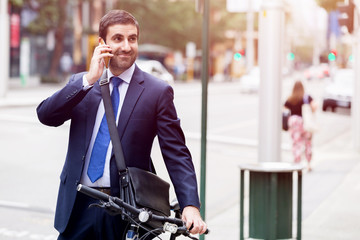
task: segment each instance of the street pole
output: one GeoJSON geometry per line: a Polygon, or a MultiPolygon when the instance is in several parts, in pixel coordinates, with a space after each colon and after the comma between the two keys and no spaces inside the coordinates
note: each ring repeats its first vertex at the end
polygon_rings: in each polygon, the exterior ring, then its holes
{"type": "Polygon", "coordinates": [[[252,2],[252,0],[248,0],[248,6],[249,8],[246,14],[247,21],[246,22],[246,69],[248,73],[253,67],[254,65],[254,8],[252,2]]]}
{"type": "Polygon", "coordinates": [[[360,67],[360,38],[359,40],[360,35],[360,31],[358,21],[358,8],[355,8],[354,21],[354,32],[353,36],[354,46],[353,45],[354,51],[354,66],[353,68],[355,72],[354,87],[351,109],[352,123],[351,125],[352,131],[353,146],[356,151],[360,152],[360,67]]]}
{"type": "Polygon", "coordinates": [[[284,28],[284,14],[283,5],[281,0],[264,0],[259,16],[259,60],[261,72],[260,96],[259,121],[259,162],[280,161],[281,159],[280,149],[281,141],[281,77],[282,60],[283,54],[282,47],[284,28]]]}
{"type": "Polygon", "coordinates": [[[359,110],[360,104],[360,69],[358,69],[360,66],[360,60],[359,62],[360,56],[360,46],[359,39],[355,39],[359,36],[358,32],[355,36],[358,36],[355,38],[354,48],[354,52],[355,58],[354,56],[355,62],[354,67],[355,75],[354,84],[354,88],[351,106],[351,114],[352,118],[351,125],[352,130],[350,131],[352,132],[353,146],[356,151],[360,151],[360,108],[359,110]]]}
{"type": "MultiPolygon", "coordinates": [[[[202,79],[202,104],[201,127],[201,165],[200,188],[200,197],[201,207],[200,212],[203,219],[205,220],[206,216],[205,214],[206,206],[206,160],[207,138],[207,111],[208,89],[208,85],[209,73],[208,69],[209,63],[209,7],[209,0],[203,0],[203,14],[202,37],[202,71],[201,75],[202,79]]],[[[200,240],[204,240],[205,239],[204,235],[200,235],[200,240]]]]}
{"type": "Polygon", "coordinates": [[[0,69],[0,98],[4,98],[6,95],[8,86],[9,74],[9,47],[10,49],[9,40],[9,25],[8,4],[8,0],[0,0],[0,40],[1,38],[0,51],[1,55],[0,56],[1,60],[0,69]]]}

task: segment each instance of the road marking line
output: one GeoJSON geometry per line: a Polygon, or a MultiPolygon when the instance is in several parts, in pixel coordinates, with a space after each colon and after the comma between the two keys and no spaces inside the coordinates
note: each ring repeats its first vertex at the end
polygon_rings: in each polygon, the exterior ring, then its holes
{"type": "Polygon", "coordinates": [[[19,116],[7,114],[1,114],[0,116],[0,120],[3,121],[17,122],[26,123],[39,123],[39,120],[34,116],[19,116]]]}
{"type": "Polygon", "coordinates": [[[17,202],[13,202],[9,201],[0,200],[0,207],[7,208],[11,208],[21,210],[31,211],[36,212],[45,213],[54,214],[55,211],[52,209],[44,208],[42,207],[32,206],[26,203],[17,202]]]}
{"type": "MultiPolygon", "coordinates": [[[[208,134],[207,137],[207,141],[215,142],[220,143],[227,144],[231,144],[244,146],[251,147],[258,147],[258,141],[254,139],[248,139],[236,137],[223,136],[219,135],[212,134],[208,134]]],[[[187,139],[200,140],[201,136],[201,134],[196,132],[185,132],[185,135],[187,139]]],[[[281,149],[283,150],[290,151],[291,149],[291,144],[283,143],[281,145],[281,149]]]]}
{"type": "Polygon", "coordinates": [[[239,122],[234,124],[228,124],[220,127],[214,128],[212,128],[211,132],[214,133],[220,133],[226,131],[242,128],[252,126],[257,126],[258,122],[257,120],[251,119],[250,120],[244,121],[239,122]]]}
{"type": "Polygon", "coordinates": [[[40,240],[55,240],[57,237],[54,235],[48,235],[31,233],[28,231],[22,231],[12,230],[5,228],[0,228],[0,236],[3,236],[15,238],[33,239],[40,240]]]}

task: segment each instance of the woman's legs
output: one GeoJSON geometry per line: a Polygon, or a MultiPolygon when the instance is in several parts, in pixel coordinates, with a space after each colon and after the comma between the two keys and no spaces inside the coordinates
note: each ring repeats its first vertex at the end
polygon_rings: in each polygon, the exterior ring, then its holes
{"type": "Polygon", "coordinates": [[[303,126],[303,121],[301,117],[297,116],[291,116],[289,119],[289,130],[293,143],[292,147],[292,151],[294,156],[294,161],[297,163],[301,162],[301,157],[303,150],[304,147],[305,149],[305,155],[307,162],[308,166],[308,170],[311,171],[312,170],[310,164],[312,157],[312,133],[304,131],[303,126]]]}
{"type": "Polygon", "coordinates": [[[301,117],[297,116],[294,115],[289,118],[289,130],[292,140],[292,150],[294,157],[294,159],[295,163],[299,163],[301,160],[301,156],[303,149],[303,125],[302,127],[303,122],[301,117]]]}

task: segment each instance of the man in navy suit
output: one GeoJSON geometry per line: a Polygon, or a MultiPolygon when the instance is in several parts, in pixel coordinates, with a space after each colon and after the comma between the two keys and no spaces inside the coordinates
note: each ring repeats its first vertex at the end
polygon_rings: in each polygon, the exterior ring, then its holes
{"type": "Polygon", "coordinates": [[[37,108],[38,118],[43,124],[51,126],[61,126],[67,119],[71,121],[68,149],[64,166],[60,178],[60,185],[55,218],[55,227],[59,232],[59,239],[121,239],[128,226],[119,216],[113,216],[106,214],[104,210],[97,208],[88,208],[88,205],[97,201],[77,192],[76,188],[79,183],[95,188],[113,195],[117,195],[119,191],[112,173],[117,171],[113,156],[111,142],[107,150],[103,171],[100,177],[94,180],[89,177],[88,169],[95,142],[104,113],[104,108],[98,80],[106,70],[110,81],[110,91],[117,87],[119,94],[119,108],[115,115],[119,134],[127,166],[136,167],[153,172],[150,155],[154,138],[157,136],[165,163],[174,187],[180,206],[183,210],[183,219],[189,229],[192,224],[191,234],[205,233],[206,225],[201,218],[199,211],[200,206],[198,194],[196,177],[190,153],[185,144],[185,140],[175,108],[173,101],[173,89],[166,83],[140,70],[135,63],[137,56],[138,49],[139,27],[136,19],[126,11],[120,10],[112,10],[101,19],[99,26],[99,44],[103,38],[106,44],[100,44],[95,48],[91,62],[89,72],[78,73],[72,76],[66,86],[42,102],[37,108]],[[113,76],[121,78],[120,86],[114,86],[112,80],[113,76]],[[109,69],[105,69],[105,61],[107,57],[111,58],[109,69]]]}

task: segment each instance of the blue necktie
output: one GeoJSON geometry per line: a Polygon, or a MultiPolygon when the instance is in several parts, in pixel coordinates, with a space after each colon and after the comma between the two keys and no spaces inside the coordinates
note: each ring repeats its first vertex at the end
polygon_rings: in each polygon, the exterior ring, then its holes
{"type": "MultiPolygon", "coordinates": [[[[105,160],[108,148],[110,141],[110,135],[105,114],[104,113],[94,144],[91,155],[87,173],[90,179],[93,183],[102,177],[104,170],[105,160]]],[[[111,81],[113,84],[113,90],[111,96],[111,100],[115,116],[116,117],[118,111],[119,103],[119,92],[118,87],[122,80],[117,77],[111,77],[111,81]]]]}

